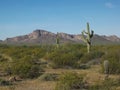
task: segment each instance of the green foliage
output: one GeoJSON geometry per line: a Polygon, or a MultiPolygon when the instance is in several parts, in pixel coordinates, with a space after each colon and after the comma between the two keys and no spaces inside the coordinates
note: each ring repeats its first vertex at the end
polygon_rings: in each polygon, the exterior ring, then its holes
{"type": "Polygon", "coordinates": [[[96,51],[98,50],[94,51],[88,54],[89,53],[85,53],[81,59],[80,58],[81,63],[86,63],[94,59],[98,59],[102,57],[104,54],[104,52],[100,51],[96,51]]]}
{"type": "Polygon", "coordinates": [[[5,86],[12,85],[12,83],[3,79],[0,78],[0,86],[5,86]]]}
{"type": "Polygon", "coordinates": [[[83,76],[76,73],[68,72],[70,73],[65,73],[62,75],[61,76],[59,79],[58,83],[56,85],[55,90],[68,90],[79,89],[83,89],[84,87],[84,80],[83,76]]]}
{"type": "Polygon", "coordinates": [[[9,59],[5,58],[1,53],[0,56],[0,62],[4,62],[8,60],[9,59]]]}
{"type": "Polygon", "coordinates": [[[23,46],[10,46],[8,47],[2,47],[0,48],[0,52],[1,54],[5,54],[5,55],[9,56],[14,59],[19,59],[24,57],[25,56],[33,58],[33,57],[36,58],[40,58],[44,56],[47,50],[47,47],[45,46],[41,47],[43,46],[25,46],[27,47],[23,46]]]}
{"type": "Polygon", "coordinates": [[[117,90],[116,87],[117,86],[119,86],[120,84],[118,81],[119,80],[114,80],[110,78],[106,79],[100,83],[96,83],[95,85],[90,86],[88,90],[117,90]]]}
{"type": "MultiPolygon", "coordinates": [[[[120,55],[119,51],[120,49],[112,49],[111,52],[107,52],[107,53],[103,58],[103,60],[106,60],[106,58],[109,62],[109,73],[112,74],[120,74],[120,55]]],[[[103,70],[104,72],[104,67],[103,70]]]]}
{"type": "Polygon", "coordinates": [[[10,65],[5,67],[5,71],[9,74],[17,75],[21,77],[22,78],[33,78],[37,77],[41,74],[43,70],[39,65],[35,64],[36,60],[33,60],[27,57],[23,57],[25,58],[19,60],[15,60],[12,62],[8,64],[10,65]]]}
{"type": "Polygon", "coordinates": [[[82,54],[81,52],[76,49],[76,52],[73,48],[72,50],[72,46],[71,48],[66,47],[63,47],[59,48],[51,52],[44,57],[46,59],[50,61],[51,62],[51,66],[54,68],[59,68],[64,67],[62,68],[69,67],[74,67],[72,68],[76,67],[76,65],[77,61],[81,58],[82,54]]]}
{"type": "Polygon", "coordinates": [[[0,55],[0,60],[1,60],[0,64],[0,68],[6,73],[9,75],[15,74],[13,75],[18,75],[23,78],[33,78],[38,77],[41,73],[42,70],[41,65],[37,65],[36,62],[39,62],[39,59],[43,57],[46,53],[48,51],[48,47],[50,46],[3,46],[5,47],[1,46],[0,47],[0,52],[2,55],[2,56],[0,55]],[[4,58],[3,55],[8,57],[7,58],[7,61],[5,57],[4,58]]]}
{"type": "Polygon", "coordinates": [[[64,53],[60,54],[56,52],[52,52],[54,53],[51,53],[49,57],[51,61],[52,61],[55,66],[56,67],[60,67],[71,66],[75,64],[75,61],[78,59],[71,53],[64,53]]]}
{"type": "Polygon", "coordinates": [[[39,76],[40,73],[37,73],[40,71],[41,73],[41,65],[42,67],[40,60],[45,60],[43,61],[47,63],[43,65],[45,66],[43,67],[50,66],[54,68],[80,68],[87,69],[91,64],[88,65],[88,63],[92,61],[97,60],[101,63],[100,59],[101,60],[109,60],[110,64],[110,68],[109,70],[111,74],[119,74],[120,72],[120,55],[119,53],[120,47],[119,45],[111,46],[96,46],[92,47],[93,51],[92,50],[90,54],[84,52],[86,52],[86,47],[82,45],[78,44],[73,44],[68,43],[64,44],[60,44],[62,45],[58,48],[56,48],[56,45],[49,45],[31,46],[16,46],[0,45],[0,69],[5,71],[4,73],[8,72],[7,73],[8,75],[12,75],[13,74],[22,76],[20,77],[29,78],[33,78],[39,76]],[[47,65],[48,64],[50,65],[47,65]]]}

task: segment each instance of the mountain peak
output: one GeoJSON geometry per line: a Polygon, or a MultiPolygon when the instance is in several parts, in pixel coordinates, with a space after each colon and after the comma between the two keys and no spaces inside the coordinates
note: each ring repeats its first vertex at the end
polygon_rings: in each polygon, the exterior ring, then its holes
{"type": "Polygon", "coordinates": [[[45,36],[51,34],[49,35],[53,35],[54,34],[45,30],[39,29],[36,30],[35,29],[32,33],[28,34],[28,37],[32,39],[36,39],[42,37],[40,36],[45,36]]]}
{"type": "MultiPolygon", "coordinates": [[[[38,29],[35,30],[31,33],[26,35],[18,36],[12,38],[8,38],[4,41],[1,43],[14,44],[55,44],[56,42],[56,34],[53,33],[46,30],[38,29]]],[[[102,36],[95,34],[93,38],[92,39],[92,43],[95,44],[113,44],[120,43],[120,38],[114,35],[110,36],[102,36]]],[[[81,39],[81,34],[76,35],[72,34],[62,33],[58,33],[60,39],[60,43],[70,42],[71,43],[83,43],[81,39]]]]}

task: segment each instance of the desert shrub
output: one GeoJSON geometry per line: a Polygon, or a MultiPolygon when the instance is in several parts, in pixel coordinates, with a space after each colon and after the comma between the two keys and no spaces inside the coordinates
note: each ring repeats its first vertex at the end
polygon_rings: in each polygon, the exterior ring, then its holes
{"type": "MultiPolygon", "coordinates": [[[[120,54],[118,50],[112,50],[112,51],[107,53],[103,58],[103,60],[108,60],[109,62],[109,73],[112,74],[120,74],[120,54]]],[[[104,68],[101,69],[104,71],[104,68]]],[[[102,65],[102,67],[103,67],[103,66],[102,65]]]]}
{"type": "Polygon", "coordinates": [[[118,80],[114,80],[110,78],[109,78],[107,79],[106,79],[100,83],[100,82],[95,84],[95,85],[90,86],[88,90],[116,90],[116,87],[120,84],[116,81],[118,80]]]}
{"type": "Polygon", "coordinates": [[[55,90],[68,90],[79,89],[83,89],[84,87],[84,80],[83,75],[80,75],[76,73],[74,73],[68,72],[70,73],[65,73],[62,75],[61,76],[59,79],[59,80],[56,85],[55,90]]]}
{"type": "Polygon", "coordinates": [[[3,79],[0,78],[0,86],[3,86],[12,85],[12,83],[3,79]]]}
{"type": "Polygon", "coordinates": [[[9,60],[1,54],[0,55],[0,62],[4,62],[9,60]]]}
{"type": "Polygon", "coordinates": [[[30,58],[29,58],[25,58],[21,59],[17,61],[15,60],[14,62],[10,63],[9,67],[6,67],[6,71],[11,73],[12,74],[20,76],[22,78],[34,78],[39,76],[43,71],[43,70],[40,66],[40,65],[35,64],[33,59],[32,61],[30,58]]]}
{"type": "Polygon", "coordinates": [[[114,85],[114,80],[109,78],[110,79],[107,79],[103,81],[101,86],[99,87],[103,90],[113,90],[112,86],[114,85]]]}
{"type": "Polygon", "coordinates": [[[30,78],[34,78],[40,76],[42,73],[43,75],[43,70],[40,66],[36,65],[32,65],[28,73],[28,77],[30,78]]]}
{"type": "Polygon", "coordinates": [[[76,53],[68,52],[64,52],[66,51],[61,52],[63,51],[59,52],[55,51],[51,53],[47,56],[48,59],[52,64],[51,63],[52,67],[57,68],[69,66],[67,67],[74,67],[78,59],[79,60],[78,56],[77,58],[75,54],[76,53]]]}
{"type": "Polygon", "coordinates": [[[45,81],[54,81],[58,80],[58,74],[52,73],[46,73],[42,75],[39,77],[40,80],[45,81]]]}
{"type": "Polygon", "coordinates": [[[0,53],[4,54],[8,56],[10,56],[11,60],[3,60],[6,59],[1,56],[0,57],[1,62],[0,65],[5,72],[6,73],[9,75],[16,74],[14,75],[18,75],[24,78],[33,78],[39,76],[42,71],[41,65],[37,65],[36,62],[40,62],[38,60],[42,57],[43,57],[46,52],[46,48],[45,47],[47,46],[11,46],[7,47],[0,47],[0,53]]]}
{"type": "Polygon", "coordinates": [[[25,56],[26,56],[33,58],[32,57],[40,58],[44,56],[47,50],[48,49],[44,46],[25,46],[27,47],[23,46],[11,46],[4,48],[0,48],[0,53],[3,53],[9,56],[14,59],[19,59],[24,57],[25,56]]]}
{"type": "Polygon", "coordinates": [[[44,58],[45,59],[50,62],[50,65],[54,68],[61,68],[70,67],[75,68],[77,64],[77,62],[82,56],[82,54],[80,50],[76,48],[79,46],[75,45],[76,46],[72,45],[70,45],[68,46],[64,45],[59,48],[53,50],[45,55],[44,58]]]}
{"type": "Polygon", "coordinates": [[[81,63],[86,63],[90,61],[91,60],[101,58],[104,54],[104,52],[98,51],[92,51],[94,52],[86,53],[85,53],[81,59],[80,58],[81,63]]]}

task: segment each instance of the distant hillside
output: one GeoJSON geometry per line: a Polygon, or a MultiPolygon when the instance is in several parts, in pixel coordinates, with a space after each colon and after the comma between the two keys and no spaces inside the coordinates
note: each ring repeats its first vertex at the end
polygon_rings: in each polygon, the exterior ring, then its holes
{"type": "MultiPolygon", "coordinates": [[[[6,40],[2,41],[0,41],[0,43],[11,44],[55,44],[56,40],[56,34],[45,30],[36,30],[31,33],[26,35],[18,36],[11,38],[7,38],[6,40]]],[[[95,34],[93,38],[92,39],[92,43],[95,44],[120,44],[120,38],[114,35],[112,36],[102,36],[95,34]]],[[[72,34],[62,33],[58,33],[58,35],[60,39],[60,43],[68,43],[66,42],[73,43],[83,43],[81,39],[81,34],[76,35],[72,34]]]]}

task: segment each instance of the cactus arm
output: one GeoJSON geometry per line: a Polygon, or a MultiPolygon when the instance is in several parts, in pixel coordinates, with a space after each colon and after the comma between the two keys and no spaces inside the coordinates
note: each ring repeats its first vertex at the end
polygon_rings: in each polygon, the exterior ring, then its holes
{"type": "Polygon", "coordinates": [[[82,33],[82,37],[80,38],[84,41],[83,42],[87,43],[87,40],[84,34],[84,30],[82,33]]]}
{"type": "Polygon", "coordinates": [[[94,32],[95,31],[91,30],[90,38],[92,38],[94,33],[94,32]]]}
{"type": "Polygon", "coordinates": [[[83,31],[83,32],[83,33],[87,34],[89,33],[84,30],[83,31]]]}

